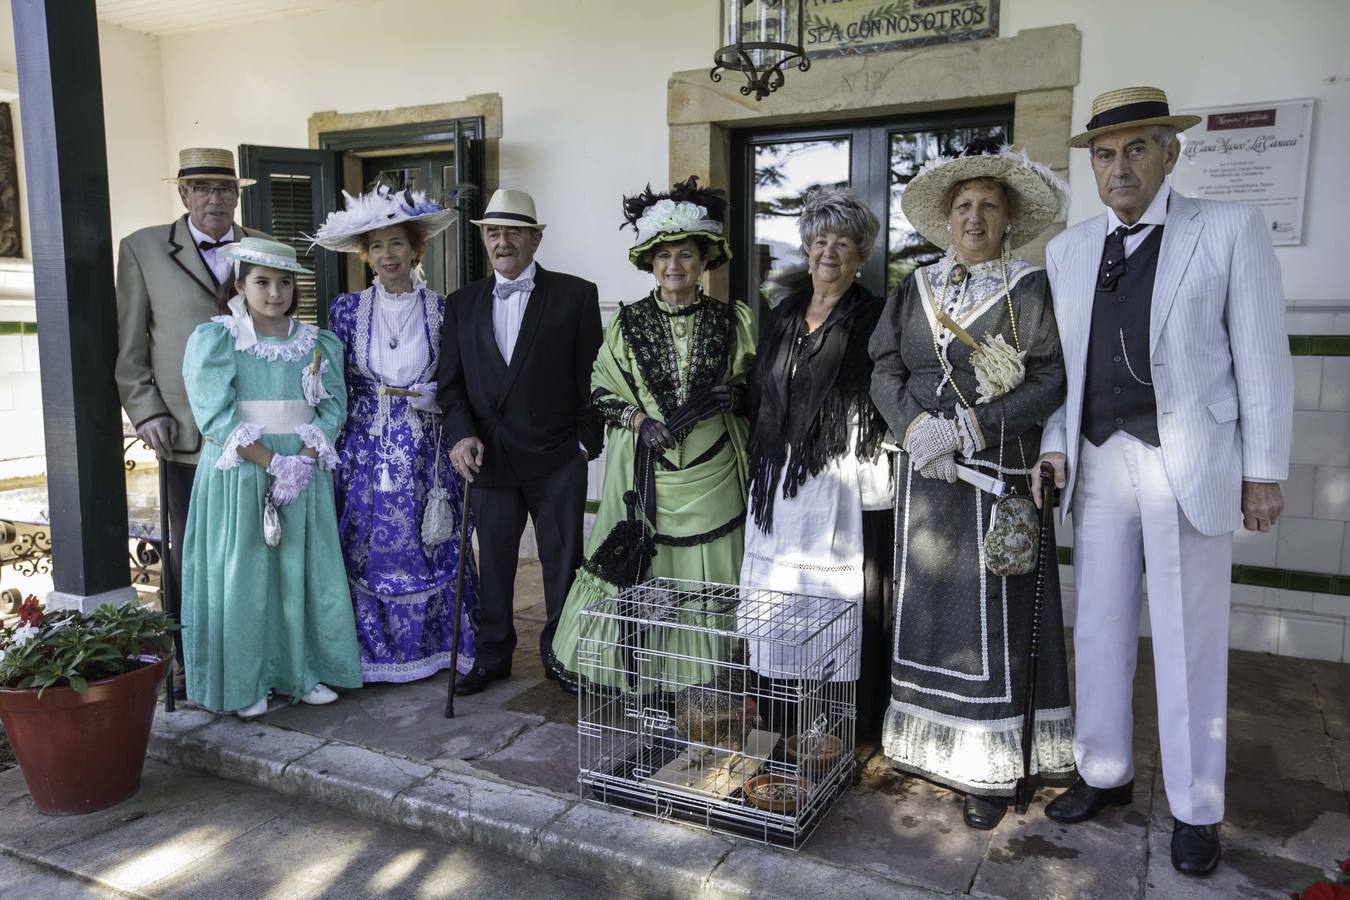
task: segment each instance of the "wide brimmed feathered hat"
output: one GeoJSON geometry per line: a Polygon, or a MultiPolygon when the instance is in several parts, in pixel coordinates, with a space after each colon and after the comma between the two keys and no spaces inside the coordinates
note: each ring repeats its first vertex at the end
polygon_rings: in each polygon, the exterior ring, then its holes
{"type": "Polygon", "coordinates": [[[355,252],[359,249],[358,237],[371,231],[396,225],[404,225],[420,232],[425,241],[448,228],[457,215],[457,210],[427,199],[424,192],[407,190],[397,191],[386,185],[380,185],[374,190],[355,197],[343,191],[346,209],[330,213],[326,220],[309,240],[314,244],[339,252],[355,252]]]}
{"type": "Polygon", "coordinates": [[[1007,238],[1010,248],[1016,248],[1036,238],[1067,208],[1069,186],[1045,165],[1032,161],[1026,154],[993,140],[977,139],[967,146],[962,155],[936,159],[926,164],[905,187],[901,200],[902,210],[915,229],[933,244],[945,248],[952,241],[947,229],[948,215],[945,200],[951,185],[975,178],[992,178],[1002,182],[1014,197],[1015,212],[1007,238]]]}
{"type": "Polygon", "coordinates": [[[637,242],[629,251],[630,262],[643,271],[652,271],[651,257],[654,247],[660,243],[677,242],[692,238],[702,238],[708,245],[707,269],[712,270],[728,261],[732,255],[730,245],[724,234],[724,225],[727,203],[726,193],[718,188],[699,188],[697,176],[691,176],[684,181],[676,183],[668,193],[655,193],[649,184],[643,192],[623,199],[625,222],[621,227],[631,226],[637,234],[637,242]]]}

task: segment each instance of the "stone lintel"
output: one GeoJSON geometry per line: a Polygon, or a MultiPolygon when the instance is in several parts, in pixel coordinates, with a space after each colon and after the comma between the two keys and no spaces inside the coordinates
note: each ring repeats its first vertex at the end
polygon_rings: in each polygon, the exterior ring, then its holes
{"type": "Polygon", "coordinates": [[[491,142],[502,138],[502,99],[498,93],[472,95],[461,101],[348,113],[325,111],[313,113],[308,120],[309,144],[311,148],[319,148],[319,135],[326,132],[354,130],[471,117],[482,117],[484,121],[484,138],[491,142]]]}
{"type": "Polygon", "coordinates": [[[1072,24],[1025,30],[1012,37],[927,46],[909,50],[813,60],[807,73],[789,69],[784,87],[761,102],[738,93],[736,80],[740,73],[723,73],[722,83],[711,82],[708,68],[673,73],[668,84],[668,124],[673,125],[702,123],[771,125],[801,120],[805,115],[821,121],[829,116],[904,114],[927,110],[1008,101],[1021,92],[1073,87],[1078,83],[1082,34],[1072,24]]]}

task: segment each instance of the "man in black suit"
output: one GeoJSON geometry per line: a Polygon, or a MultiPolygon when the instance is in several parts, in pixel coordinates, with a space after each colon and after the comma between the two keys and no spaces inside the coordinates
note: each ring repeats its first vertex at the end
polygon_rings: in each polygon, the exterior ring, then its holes
{"type": "Polygon", "coordinates": [[[596,285],[581,278],[545,270],[533,260],[545,227],[537,221],[533,199],[525,192],[503,189],[496,191],[478,225],[495,274],[455,292],[447,299],[437,377],[439,402],[453,465],[473,486],[470,500],[478,533],[481,599],[477,659],[473,671],[457,681],[457,694],[472,694],[509,675],[517,639],[513,623],[513,596],[519,549],[527,514],[533,522],[542,570],[547,617],[539,645],[547,675],[552,639],[564,601],[583,556],[583,527],[588,461],[599,455],[604,433],[589,405],[591,370],[603,338],[596,285]]]}

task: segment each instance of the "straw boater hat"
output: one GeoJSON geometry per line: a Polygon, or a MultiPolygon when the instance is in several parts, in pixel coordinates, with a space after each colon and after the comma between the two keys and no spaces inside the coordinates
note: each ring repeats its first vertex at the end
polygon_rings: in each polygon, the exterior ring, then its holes
{"type": "Polygon", "coordinates": [[[629,252],[630,262],[643,271],[652,271],[651,257],[653,248],[659,243],[676,242],[696,237],[704,240],[708,246],[707,270],[713,270],[732,258],[731,247],[724,234],[724,224],[727,202],[725,192],[719,189],[699,188],[697,176],[691,176],[685,181],[675,184],[668,193],[654,193],[649,185],[641,194],[624,198],[625,225],[632,227],[637,234],[637,241],[629,252]]]}
{"type": "Polygon", "coordinates": [[[471,224],[478,226],[493,225],[507,227],[523,227],[543,231],[547,226],[537,220],[534,202],[530,194],[523,191],[508,189],[497,189],[493,194],[481,219],[471,220],[471,224]]]}
{"type": "Polygon", "coordinates": [[[230,150],[216,148],[188,148],[179,151],[179,169],[176,176],[164,180],[177,183],[205,180],[215,181],[224,180],[236,181],[240,188],[256,184],[256,179],[238,177],[235,167],[234,156],[230,150]]]}
{"type": "Polygon", "coordinates": [[[287,271],[312,275],[312,271],[299,264],[294,247],[277,241],[255,237],[244,237],[241,241],[227,245],[219,251],[235,263],[236,273],[239,263],[247,263],[287,271]]]}
{"type": "Polygon", "coordinates": [[[355,198],[344,191],[346,209],[332,212],[311,238],[312,243],[339,252],[357,252],[359,236],[371,231],[396,225],[403,225],[420,232],[424,241],[447,229],[457,215],[456,210],[427,199],[423,192],[406,190],[396,191],[385,184],[355,198]]]}
{"type": "Polygon", "coordinates": [[[915,229],[933,244],[945,248],[952,241],[948,229],[948,211],[945,204],[946,195],[952,185],[974,178],[993,178],[1003,183],[1012,196],[1016,213],[1007,236],[1009,247],[1016,248],[1034,239],[1067,208],[1068,186],[1045,165],[1032,161],[1025,153],[989,140],[976,140],[967,146],[963,155],[936,159],[926,164],[905,188],[901,198],[902,211],[915,229]]]}
{"type": "Polygon", "coordinates": [[[1153,87],[1137,86],[1108,91],[1097,96],[1092,103],[1092,119],[1087,123],[1085,131],[1070,138],[1067,144],[1075,148],[1087,148],[1093,138],[1110,131],[1154,125],[1167,125],[1181,131],[1200,123],[1203,118],[1193,115],[1172,115],[1165,91],[1153,87]]]}

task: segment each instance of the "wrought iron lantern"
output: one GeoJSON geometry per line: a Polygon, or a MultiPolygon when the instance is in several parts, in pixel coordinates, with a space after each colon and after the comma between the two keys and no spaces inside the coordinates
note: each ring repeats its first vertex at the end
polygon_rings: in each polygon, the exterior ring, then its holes
{"type": "Polygon", "coordinates": [[[714,59],[715,65],[709,74],[712,81],[720,83],[723,70],[742,72],[748,82],[739,88],[742,95],[749,96],[752,92],[759,101],[783,86],[785,79],[784,71],[792,65],[805,72],[811,65],[804,48],[804,23],[803,0],[724,0],[724,20],[727,45],[717,51],[714,59]]]}

